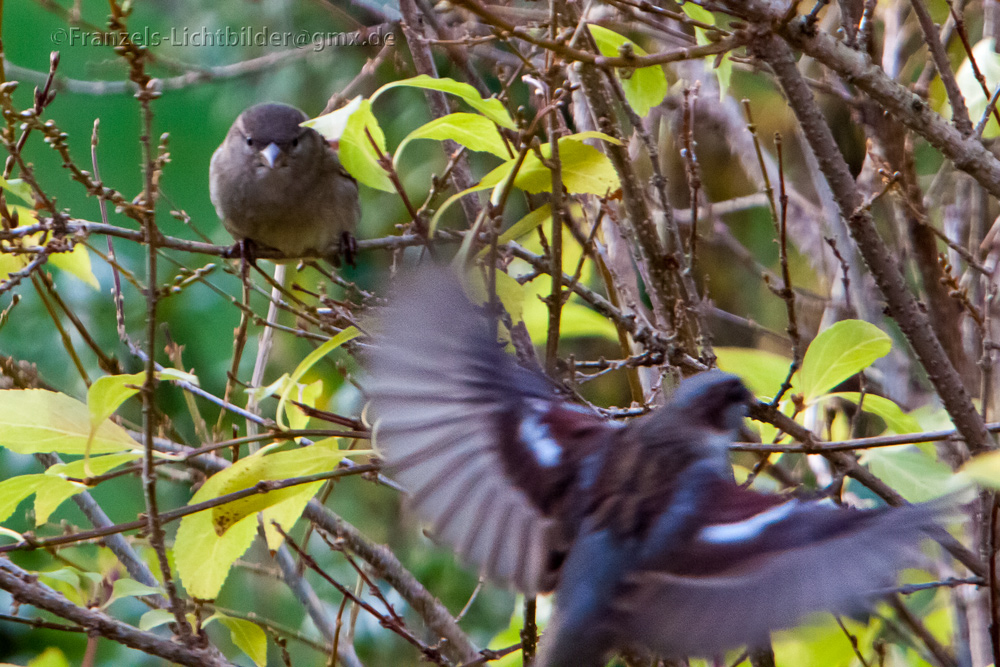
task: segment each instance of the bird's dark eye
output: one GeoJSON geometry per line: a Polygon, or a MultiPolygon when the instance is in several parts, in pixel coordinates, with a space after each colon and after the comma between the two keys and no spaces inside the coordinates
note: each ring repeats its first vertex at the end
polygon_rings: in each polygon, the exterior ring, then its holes
{"type": "Polygon", "coordinates": [[[246,137],[246,145],[252,147],[253,145],[253,141],[252,137],[248,137],[250,136],[246,137]]]}
{"type": "Polygon", "coordinates": [[[298,137],[297,137],[292,140],[291,145],[294,148],[298,146],[299,141],[298,137]]]}

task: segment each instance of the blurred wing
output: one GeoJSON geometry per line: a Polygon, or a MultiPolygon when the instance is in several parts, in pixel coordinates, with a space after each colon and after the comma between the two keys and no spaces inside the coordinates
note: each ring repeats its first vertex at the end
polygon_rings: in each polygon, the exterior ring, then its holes
{"type": "Polygon", "coordinates": [[[714,505],[685,542],[665,553],[653,556],[624,577],[612,613],[621,613],[622,641],[637,641],[667,656],[712,655],[743,645],[753,645],[765,642],[770,631],[791,627],[814,612],[852,613],[867,609],[894,584],[897,571],[911,560],[923,530],[933,526],[937,510],[917,506],[861,511],[759,494],[719,481],[710,496],[714,505]]]}
{"type": "Polygon", "coordinates": [[[443,272],[416,274],[412,283],[400,291],[382,319],[382,336],[372,353],[371,378],[366,388],[377,416],[376,441],[392,475],[410,491],[412,507],[431,525],[434,535],[495,580],[507,582],[528,593],[549,589],[563,548],[556,514],[577,471],[576,441],[613,429],[591,414],[557,400],[543,379],[517,366],[496,341],[495,325],[467,300],[455,278],[443,272]]]}

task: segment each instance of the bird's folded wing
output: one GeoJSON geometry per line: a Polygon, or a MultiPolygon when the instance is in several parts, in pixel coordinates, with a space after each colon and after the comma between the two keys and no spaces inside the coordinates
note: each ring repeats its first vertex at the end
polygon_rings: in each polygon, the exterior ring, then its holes
{"type": "Polygon", "coordinates": [[[665,656],[714,655],[731,648],[765,642],[770,631],[790,627],[814,612],[854,613],[866,610],[894,583],[896,572],[912,558],[924,530],[935,524],[936,510],[926,505],[863,511],[758,494],[721,480],[711,492],[712,503],[690,535],[671,549],[648,556],[644,562],[624,576],[612,612],[619,615],[625,639],[638,642],[665,656]]]}
{"type": "Polygon", "coordinates": [[[410,493],[412,506],[432,527],[433,534],[489,576],[531,594],[551,588],[564,544],[555,512],[575,474],[576,460],[565,452],[574,437],[609,428],[597,418],[558,401],[543,379],[519,367],[496,341],[495,325],[467,300],[454,278],[441,272],[417,274],[412,283],[400,291],[382,318],[381,336],[376,339],[371,356],[371,378],[366,386],[376,417],[375,442],[387,462],[388,470],[410,493]]]}

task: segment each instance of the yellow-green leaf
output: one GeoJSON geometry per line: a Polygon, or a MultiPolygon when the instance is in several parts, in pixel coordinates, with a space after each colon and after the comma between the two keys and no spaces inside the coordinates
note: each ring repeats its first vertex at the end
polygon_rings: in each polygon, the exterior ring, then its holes
{"type": "Polygon", "coordinates": [[[895,446],[868,449],[861,455],[860,462],[868,467],[871,472],[890,486],[910,502],[922,502],[942,496],[954,489],[952,478],[954,474],[949,466],[929,456],[919,449],[911,446],[895,446]]]}
{"type": "MultiPolygon", "coordinates": [[[[725,347],[717,347],[713,349],[717,357],[717,365],[722,370],[739,375],[755,395],[762,398],[769,398],[775,396],[786,378],[792,362],[789,358],[767,351],[749,348],[725,347]]],[[[794,392],[797,376],[793,376],[792,389],[794,392]]]]}
{"type": "Polygon", "coordinates": [[[0,482],[0,522],[6,521],[13,513],[22,501],[34,493],[42,475],[31,474],[13,477],[0,482]]]}
{"type": "Polygon", "coordinates": [[[378,155],[369,138],[374,139],[375,143],[383,154],[387,152],[384,134],[371,110],[371,101],[365,100],[349,118],[340,140],[339,157],[345,169],[360,182],[370,187],[387,192],[395,192],[394,186],[379,162],[378,155]]]}
{"type": "MultiPolygon", "coordinates": [[[[89,458],[86,464],[89,468],[90,474],[95,475],[103,474],[121,465],[140,459],[140,454],[132,452],[113,454],[89,458]]],[[[55,464],[46,469],[45,474],[66,478],[82,479],[88,476],[84,459],[80,459],[69,463],[61,463],[55,464]]]]}
{"type": "MultiPolygon", "coordinates": [[[[559,139],[559,146],[562,178],[565,189],[570,193],[591,194],[602,196],[619,188],[620,182],[614,169],[607,157],[599,150],[580,141],[571,135],[559,139]]],[[[551,172],[533,152],[528,154],[515,178],[514,183],[517,187],[533,194],[551,191],[552,183],[551,172]]],[[[497,185],[504,180],[516,164],[516,159],[512,159],[492,171],[483,178],[480,185],[490,187],[497,185]]],[[[547,159],[551,157],[551,147],[547,144],[541,147],[541,153],[547,159]]]]}
{"type": "Polygon", "coordinates": [[[143,614],[139,622],[138,626],[140,630],[147,631],[162,625],[174,622],[174,615],[170,610],[164,609],[153,609],[143,614]]]}
{"type": "MultiPolygon", "coordinates": [[[[877,415],[885,421],[888,429],[894,433],[899,434],[916,433],[922,430],[920,425],[914,417],[906,413],[892,400],[878,395],[866,394],[862,406],[864,411],[877,415]]],[[[856,404],[861,400],[859,392],[839,392],[828,395],[832,397],[838,397],[856,404]]]]}
{"type": "Polygon", "coordinates": [[[92,383],[87,392],[87,403],[91,416],[91,423],[95,427],[112,415],[124,401],[138,393],[146,377],[145,372],[125,375],[111,375],[98,378],[92,383]]]}
{"type": "MultiPolygon", "coordinates": [[[[53,452],[81,455],[85,453],[91,428],[90,413],[86,405],[64,394],[38,389],[24,390],[0,390],[0,446],[25,454],[53,452]]],[[[120,426],[105,420],[97,429],[90,447],[90,453],[107,453],[133,449],[140,446],[120,426]]]]}
{"type": "Polygon", "coordinates": [[[410,133],[398,146],[393,161],[397,165],[404,148],[413,140],[420,139],[451,140],[473,151],[491,153],[503,159],[508,159],[510,154],[494,122],[479,114],[463,113],[452,113],[429,122],[410,133]]]}
{"type": "Polygon", "coordinates": [[[30,185],[21,179],[12,179],[8,180],[0,176],[0,187],[21,199],[31,207],[34,203],[34,199],[30,185]]]}
{"type": "Polygon", "coordinates": [[[265,667],[267,662],[267,640],[266,633],[256,624],[247,620],[231,617],[217,612],[205,621],[206,626],[211,621],[216,620],[223,624],[230,632],[231,641],[241,650],[258,666],[265,667]]]}
{"type": "Polygon", "coordinates": [[[40,525],[48,521],[50,516],[66,499],[87,489],[86,485],[43,474],[39,476],[35,491],[35,508],[36,524],[40,525]]]}
{"type": "MultiPolygon", "coordinates": [[[[666,77],[661,65],[654,65],[631,70],[620,68],[617,71],[626,99],[639,116],[645,117],[653,106],[660,104],[666,95],[668,88],[666,77]]],[[[589,29],[602,55],[609,57],[621,57],[621,47],[625,44],[629,44],[633,53],[638,56],[648,55],[643,49],[625,37],[599,25],[588,24],[589,29]]]]}
{"type": "Polygon", "coordinates": [[[964,464],[961,469],[962,473],[980,485],[986,487],[994,489],[1000,489],[1000,451],[992,451],[974,457],[964,464]]]}
{"type": "Polygon", "coordinates": [[[127,578],[121,578],[114,581],[112,590],[112,594],[105,606],[109,605],[119,599],[130,597],[153,596],[163,594],[163,590],[157,587],[152,587],[141,583],[133,579],[127,578]]]}
{"type": "Polygon", "coordinates": [[[55,647],[48,647],[43,652],[28,663],[28,667],[70,667],[70,663],[61,650],[55,647]]]}
{"type": "MultiPolygon", "coordinates": [[[[209,599],[216,597],[232,565],[249,547],[257,532],[257,511],[263,510],[263,521],[270,549],[279,547],[282,539],[270,524],[274,521],[287,531],[300,516],[310,498],[318,491],[323,482],[315,482],[290,488],[296,491],[288,495],[284,490],[255,496],[230,504],[225,512],[207,511],[183,517],[176,537],[174,551],[178,572],[188,593],[195,597],[209,599]],[[230,526],[224,533],[218,534],[217,527],[223,523],[230,526]],[[277,498],[282,501],[267,506],[277,498]]],[[[345,453],[336,449],[336,443],[318,444],[314,446],[270,454],[271,448],[265,448],[210,478],[195,494],[189,504],[195,504],[253,485],[262,480],[275,480],[316,473],[334,468],[345,453]]]]}
{"type": "Polygon", "coordinates": [[[887,355],[891,348],[891,340],[886,334],[870,323],[860,320],[846,320],[836,323],[819,334],[811,343],[805,354],[799,374],[799,386],[807,402],[812,401],[870,365],[877,359],[887,355]]]}
{"type": "Polygon", "coordinates": [[[409,79],[388,83],[376,91],[370,98],[372,102],[385,91],[395,87],[414,87],[418,88],[436,90],[457,96],[496,124],[509,129],[516,129],[516,125],[501,102],[494,98],[484,99],[473,86],[447,78],[434,78],[423,74],[409,79]]]}
{"type": "Polygon", "coordinates": [[[351,326],[343,330],[305,357],[293,372],[281,395],[277,409],[276,419],[283,428],[285,424],[284,418],[285,406],[293,388],[297,385],[303,375],[322,358],[345,343],[357,337],[360,333],[355,327],[351,326]]]}

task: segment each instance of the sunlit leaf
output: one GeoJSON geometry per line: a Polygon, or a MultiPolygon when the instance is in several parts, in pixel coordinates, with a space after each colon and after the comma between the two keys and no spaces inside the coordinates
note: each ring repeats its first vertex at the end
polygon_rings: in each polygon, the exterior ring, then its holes
{"type": "Polygon", "coordinates": [[[321,359],[337,348],[361,334],[354,326],[346,328],[305,357],[299,364],[291,375],[288,383],[282,392],[277,409],[276,418],[279,424],[284,426],[284,419],[285,407],[293,389],[305,373],[321,359]]]}
{"type": "Polygon", "coordinates": [[[859,320],[845,320],[836,323],[818,334],[806,351],[799,374],[799,386],[807,402],[812,401],[870,365],[877,359],[887,355],[891,348],[891,340],[886,334],[870,323],[859,320]]]}
{"type": "MultiPolygon", "coordinates": [[[[666,96],[668,85],[662,66],[655,65],[625,71],[618,67],[618,75],[626,98],[630,105],[640,117],[645,117],[652,107],[660,104],[666,96]]],[[[622,45],[629,44],[633,53],[637,56],[646,56],[647,52],[630,40],[623,36],[599,25],[587,24],[600,52],[607,57],[620,57],[622,45]]]]}
{"type": "Polygon", "coordinates": [[[409,142],[418,139],[452,140],[472,151],[491,153],[503,159],[508,159],[510,154],[494,123],[483,115],[467,113],[453,113],[430,121],[409,134],[398,146],[394,158],[394,164],[398,164],[402,152],[409,142]]]}
{"type": "Polygon", "coordinates": [[[484,99],[474,87],[469,84],[458,82],[449,78],[434,78],[423,74],[418,76],[385,84],[370,97],[372,102],[385,91],[395,87],[414,87],[441,91],[458,97],[495,123],[508,129],[516,129],[516,125],[501,102],[494,98],[484,99]]]}
{"type": "MultiPolygon", "coordinates": [[[[787,376],[792,360],[784,356],[763,350],[748,348],[726,347],[714,347],[713,351],[717,357],[717,365],[721,370],[738,375],[756,396],[769,398],[775,396],[787,376]]],[[[792,383],[792,392],[796,391],[796,375],[792,383]]]]}
{"type": "MultiPolygon", "coordinates": [[[[282,540],[271,524],[275,521],[287,531],[300,516],[308,501],[323,484],[319,481],[265,494],[258,494],[214,510],[195,513],[182,518],[176,537],[174,551],[178,571],[188,593],[195,597],[209,599],[216,597],[233,564],[249,547],[257,533],[257,512],[263,510],[263,521],[270,549],[279,547],[282,540]],[[219,527],[229,527],[220,534],[219,527]]],[[[192,498],[189,504],[196,504],[227,493],[250,487],[260,481],[282,479],[311,474],[333,469],[345,453],[336,449],[336,444],[317,445],[274,453],[265,448],[208,479],[192,498]]]]}
{"type": "Polygon", "coordinates": [[[49,646],[41,654],[29,661],[27,667],[70,667],[70,663],[62,651],[58,648],[49,646]]]}
{"type": "Polygon", "coordinates": [[[387,153],[384,134],[371,110],[371,102],[366,100],[362,102],[357,111],[350,116],[340,140],[339,157],[345,169],[361,183],[370,187],[387,192],[395,192],[395,188],[383,168],[379,163],[378,154],[372,145],[369,135],[383,154],[387,153]]]}
{"type": "MultiPolygon", "coordinates": [[[[572,193],[604,195],[620,188],[620,182],[614,169],[607,157],[599,150],[578,140],[571,135],[560,139],[559,144],[562,180],[567,192],[572,193]]],[[[551,191],[552,183],[551,172],[533,152],[528,154],[515,178],[514,183],[517,187],[533,194],[551,191]]],[[[480,185],[492,187],[501,183],[515,166],[515,160],[511,160],[492,171],[483,178],[480,185]]],[[[551,147],[547,144],[541,147],[540,151],[546,159],[551,158],[551,147]]]]}
{"type": "MultiPolygon", "coordinates": [[[[25,390],[0,390],[0,446],[25,454],[52,452],[84,455],[91,429],[90,412],[86,405],[64,394],[38,389],[25,390]]],[[[109,421],[104,421],[97,430],[90,447],[90,453],[103,453],[118,452],[140,447],[123,428],[109,421]]]]}
{"type": "MultiPolygon", "coordinates": [[[[920,425],[915,418],[905,412],[892,400],[878,395],[866,394],[862,406],[864,411],[877,415],[885,421],[888,429],[897,434],[915,433],[922,430],[920,425]]],[[[828,395],[832,397],[838,397],[856,404],[860,401],[860,392],[840,392],[828,395]]]]}
{"type": "Polygon", "coordinates": [[[145,380],[145,372],[135,374],[103,376],[95,380],[88,389],[87,396],[87,402],[90,412],[92,425],[96,426],[111,416],[124,401],[138,393],[145,380]]]}

